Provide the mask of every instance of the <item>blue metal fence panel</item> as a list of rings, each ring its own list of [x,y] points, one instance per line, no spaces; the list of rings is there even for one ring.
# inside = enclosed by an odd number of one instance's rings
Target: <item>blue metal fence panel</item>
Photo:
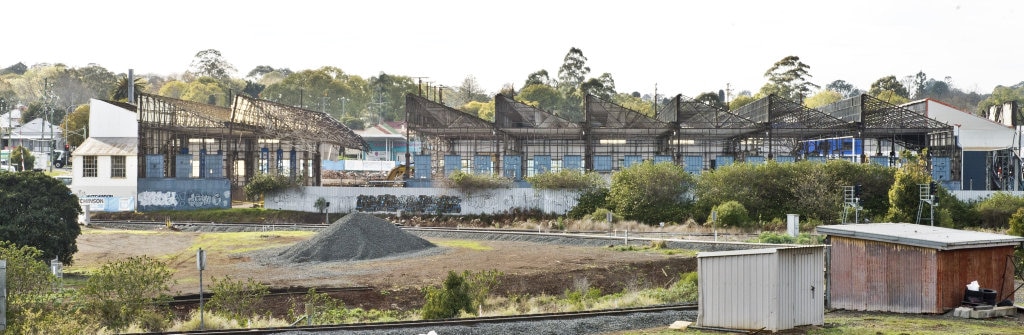
[[[579,155],[567,155],[563,157],[563,164],[565,169],[581,171],[583,166],[582,163],[582,157]]]
[[[601,172],[608,172],[612,171],[612,157],[609,155],[598,155],[593,157],[594,170]]]
[[[522,180],[522,156],[505,155],[503,161],[503,167],[502,174],[506,177],[515,180]]]
[[[205,178],[223,178],[223,156],[220,154],[215,154],[213,155],[205,155],[204,159],[205,163],[204,166]]]
[[[175,177],[179,179],[186,179],[191,178],[192,168],[192,156],[187,154],[180,155],[176,155],[175,158]]]
[[[766,161],[766,158],[762,156],[748,156],[745,158],[745,162],[755,165],[762,164]]]
[[[932,171],[932,179],[938,182],[942,182],[951,180],[950,163],[950,157],[931,157]]]
[[[533,160],[534,158],[534,174],[539,174],[551,171],[551,155],[534,155]]]
[[[461,171],[461,155],[444,155],[444,168],[445,176],[449,176],[457,171]]]
[[[656,163],[669,162],[673,162],[672,156],[668,155],[656,155],[654,158],[653,162]]]
[[[731,156],[717,156],[716,161],[716,165],[715,163],[716,168],[722,167],[734,164],[735,160],[735,158]]]
[[[889,166],[890,160],[890,158],[886,156],[872,156],[869,161],[873,164],[884,166]]]
[[[796,160],[794,156],[777,156],[775,159],[776,162],[781,163],[794,163]]]
[[[624,156],[624,168],[627,168],[635,164],[639,164],[643,162],[643,160],[642,156],[638,155],[628,155]]]
[[[700,174],[703,169],[703,156],[684,156],[684,170],[691,174]]]
[[[431,179],[431,155],[416,155],[413,157],[414,167],[414,179]]]
[[[487,155],[476,155],[474,158],[474,165],[473,169],[474,173],[479,174],[486,174],[491,172],[491,156]]]

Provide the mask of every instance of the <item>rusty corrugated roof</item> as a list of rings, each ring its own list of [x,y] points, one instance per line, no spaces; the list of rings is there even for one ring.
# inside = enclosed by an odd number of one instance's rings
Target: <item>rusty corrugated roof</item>
[[[826,225],[816,227],[817,232],[829,235],[893,243],[943,250],[1019,245],[1024,242],[1024,237],[1020,237],[1007,235],[954,229],[905,223],[875,223],[867,224]]]

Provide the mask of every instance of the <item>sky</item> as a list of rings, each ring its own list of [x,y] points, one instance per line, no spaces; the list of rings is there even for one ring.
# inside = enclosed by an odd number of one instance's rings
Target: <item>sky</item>
[[[938,81],[951,77],[954,88],[988,94],[996,85],[1011,85],[1024,81],[1024,52],[1020,37],[1024,20],[1024,0],[845,1],[531,1],[397,1],[381,0],[351,1],[177,0],[173,1],[43,0],[5,3],[3,14],[6,30],[0,42],[0,68],[16,64],[62,63],[76,68],[95,63],[113,72],[168,75],[185,73],[200,50],[215,49],[237,69],[240,78],[260,64],[297,71],[332,66],[366,78],[382,73],[419,77],[432,85],[458,86],[471,75],[489,95],[509,83],[518,91],[529,74],[544,69],[554,77],[571,47],[580,48],[591,70],[589,78],[611,73],[618,92],[667,95],[682,94],[693,98],[703,92],[723,90],[757,92],[767,81],[763,73],[780,59],[793,54],[810,67],[810,81],[823,87],[834,80],[844,80],[865,91],[877,79],[890,75],[900,78],[922,71]]]

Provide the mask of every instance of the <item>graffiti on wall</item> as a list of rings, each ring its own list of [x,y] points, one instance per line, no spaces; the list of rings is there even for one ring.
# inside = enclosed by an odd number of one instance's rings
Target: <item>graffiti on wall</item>
[[[139,206],[142,209],[169,208],[168,207],[179,209],[222,208],[227,207],[229,194],[214,194],[167,191],[169,192],[155,191],[147,191],[145,192],[140,192],[137,197]]]
[[[435,196],[422,195],[414,196],[411,195],[401,196],[386,194],[384,195],[358,195],[356,203],[356,210],[362,212],[395,212],[400,210],[404,212],[419,213],[454,214],[461,213],[461,204],[462,200],[456,196],[445,196],[447,195]]]

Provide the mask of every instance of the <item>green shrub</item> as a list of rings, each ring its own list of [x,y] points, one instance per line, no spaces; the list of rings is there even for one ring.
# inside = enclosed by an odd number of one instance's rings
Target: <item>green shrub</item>
[[[566,189],[586,191],[605,187],[606,183],[604,179],[600,174],[593,172],[583,172],[576,170],[564,169],[558,172],[546,172],[525,178],[535,189]]]
[[[606,222],[608,213],[612,213],[612,222],[618,222],[622,220],[622,216],[609,210],[605,208],[597,208],[594,212],[589,215],[589,217],[592,221],[599,222]]]
[[[501,188],[507,188],[511,187],[512,183],[511,179],[505,177],[489,174],[472,174],[456,171],[446,178],[446,186],[452,188],[456,188],[466,193],[471,193],[478,190]]]
[[[1004,228],[1008,227],[1010,217],[1020,208],[1024,207],[1024,198],[1016,196],[1003,192],[997,192],[990,197],[979,202],[976,207],[979,218],[979,225],[986,228]]]
[[[745,206],[737,201],[728,201],[714,207],[712,211],[717,212],[717,222],[714,223],[721,226],[746,228],[750,223],[749,215]],[[712,222],[712,218],[709,216],[707,222]]]
[[[155,311],[155,308],[171,300],[167,294],[171,280],[172,272],[165,263],[147,256],[133,257],[104,264],[101,268],[90,276],[78,291],[85,304],[85,310],[99,320],[100,324],[114,331],[119,331],[130,325],[137,319]]]
[[[581,194],[577,203],[574,207],[567,212],[566,216],[572,219],[580,219],[595,212],[599,208],[607,208],[607,196],[610,191],[606,188],[598,188],[596,189],[586,191]]]
[[[670,162],[655,163],[648,161],[620,170],[612,175],[612,180],[607,200],[610,208],[627,219],[639,221],[648,224],[655,224],[668,221],[673,222],[681,221],[685,206],[689,201],[686,197],[694,184],[693,177],[681,167]]]
[[[220,313],[236,321],[245,328],[248,319],[255,317],[257,304],[263,300],[269,293],[269,287],[250,278],[246,281],[238,280],[234,280],[229,276],[225,276],[224,279],[218,280],[214,278],[211,288],[213,295],[208,304],[210,310]]]
[[[449,271],[448,275],[440,288],[436,287],[428,287],[424,289],[425,293],[425,303],[421,310],[421,315],[423,319],[445,319],[457,317],[462,310],[468,313],[473,313],[472,298],[469,291],[469,286],[466,281],[465,278],[453,271]]]
[[[471,301],[471,306],[483,306],[491,292],[499,283],[499,277],[502,276],[502,272],[495,270],[488,270],[475,273],[467,270],[462,273],[468,287],[468,291]]]
[[[300,185],[294,180],[287,176],[275,174],[259,174],[254,177],[245,185],[244,190],[246,198],[251,201],[256,201],[266,194],[296,188]]]
[[[15,167],[18,171],[29,171],[34,169],[35,158],[28,149],[22,146],[18,146],[13,149],[10,154],[10,165]]]

